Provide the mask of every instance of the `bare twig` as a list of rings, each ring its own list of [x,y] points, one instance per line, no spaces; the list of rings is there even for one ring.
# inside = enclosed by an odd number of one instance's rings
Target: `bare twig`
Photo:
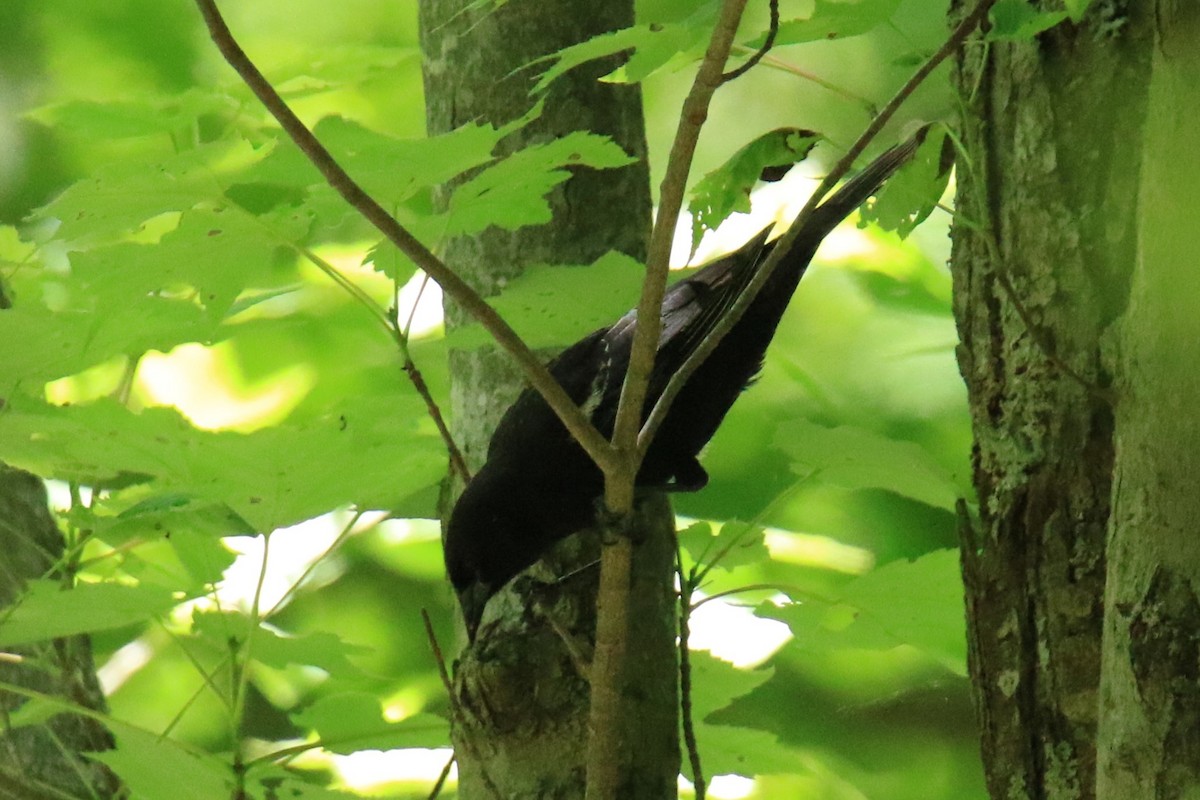
[[[195,0],[214,43],[227,61],[277,121],[296,145],[335,190],[369,222],[428,275],[486,329],[495,341],[514,358],[528,381],[544,398],[576,440],[602,469],[609,471],[617,467],[619,460],[616,452],[574,403],[537,357],[516,333],[478,293],[419,241],[352,179],[314,135],[294,113],[237,43],[213,0]]]
[[[408,344],[408,333],[420,294],[403,328],[399,323],[398,311],[394,306],[389,315],[360,287],[344,275],[333,265],[311,250],[288,243],[295,252],[304,257],[365,308],[395,342],[402,358],[402,367],[416,391],[426,405],[427,412],[433,421],[448,452],[452,468],[465,483],[470,480],[470,472],[437,404],[411,356]]]
[[[464,484],[470,481],[471,473],[442,413],[412,357],[408,341],[408,329],[411,324],[411,317],[403,328],[399,325],[398,308],[393,304],[390,327],[402,358],[402,368],[416,391],[425,403],[428,414],[434,423],[447,450],[452,469]]]
[[[741,317],[792,245],[825,196],[846,173],[860,154],[922,82],[947,58],[956,51],[980,23],[996,0],[980,0],[972,12],[959,23],[943,45],[921,66],[872,121],[819,185],[792,224],[732,307],[672,377],[648,418],[638,437],[639,452],[644,454],[676,397],[688,380]],[[644,319],[639,313],[639,328]]]
[[[286,590],[263,616],[263,620],[273,616],[296,592],[320,564],[346,540],[353,531],[364,512],[356,509],[331,543],[319,556],[308,564],[299,577],[290,584]],[[388,517],[384,516],[380,521]]]
[[[706,120],[712,96],[723,81],[722,70],[729,53],[746,0],[725,0],[708,49],[681,111],[680,120],[660,188],[659,207],[648,250],[646,274],[637,311],[638,323],[631,348],[629,369],[626,375],[614,428],[613,443],[627,462],[634,463],[632,454],[661,328],[660,314],[669,268],[669,257],[686,187],[686,183],[701,128]],[[620,512],[629,509],[631,502],[616,508],[610,501],[609,510]]]
[[[261,534],[263,543],[261,557],[261,563],[249,614],[249,625],[247,629],[245,642],[239,646],[235,639],[230,640],[233,697],[231,719],[233,738],[237,742],[237,732],[241,728],[249,687],[249,681],[255,644],[260,632],[262,596],[270,557],[270,533]]]
[[[778,34],[780,17],[778,0],[769,0],[770,19],[768,32],[763,44],[747,61],[735,69],[722,74],[722,83],[727,83],[740,77],[759,63],[770,51]]]
[[[450,705],[450,712],[463,736],[463,742],[473,761],[479,765],[481,776],[484,784],[490,793],[498,800],[504,796],[500,791],[483,765],[482,761],[471,745],[466,733],[467,727],[463,723],[461,711],[446,665],[445,659],[431,622],[427,609],[421,608],[421,615],[429,644],[437,666],[440,678],[447,693],[448,701]]]
[[[440,794],[443,788],[451,770],[456,760],[456,754],[452,752],[450,757],[447,761],[434,784],[428,797],[428,800],[435,800]]]
[[[692,701],[692,677],[690,661],[690,617],[694,608],[691,604],[691,596],[695,588],[695,571],[686,575],[683,568],[682,556],[677,541],[676,548],[676,567],[680,584],[678,621],[679,627],[679,657],[680,705],[682,728],[693,776],[694,789],[696,800],[706,800],[706,787],[698,745],[696,741]]]
[[[843,87],[833,83],[809,71],[803,69],[780,58],[768,55],[761,61],[764,65],[793,75],[813,83],[862,107],[868,115],[874,116],[878,110],[874,102]],[[751,52],[750,48],[740,45],[735,45],[733,50]]]
[[[614,427],[613,444],[617,456],[615,469],[605,469],[605,502],[609,513],[626,520],[633,509],[633,486],[640,460],[637,437],[660,334],[662,305],[669,268],[669,255],[696,143],[713,95],[722,82],[722,73],[746,0],[725,0],[707,51],[684,105],[660,190],[659,208],[648,250],[647,267],[637,311],[638,319]],[[596,646],[592,669],[585,800],[612,800],[617,797],[623,760],[620,744],[622,721],[621,691],[628,627],[628,600],[632,544],[623,532],[608,537],[602,552],[597,612]]]
[[[434,630],[427,609],[421,608],[421,614],[428,641],[438,669],[439,676],[448,694],[453,708],[454,706],[454,696],[452,683],[447,669],[445,660]]]

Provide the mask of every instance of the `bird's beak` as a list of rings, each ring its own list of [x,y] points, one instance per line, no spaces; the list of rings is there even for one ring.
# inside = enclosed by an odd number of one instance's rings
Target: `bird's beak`
[[[488,586],[480,582],[476,581],[457,593],[462,610],[469,641],[473,642],[487,603],[493,593]]]

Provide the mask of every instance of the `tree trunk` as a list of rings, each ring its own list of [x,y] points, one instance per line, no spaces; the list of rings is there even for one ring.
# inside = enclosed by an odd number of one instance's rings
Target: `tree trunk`
[[[594,634],[598,544],[594,533],[565,540],[539,565],[491,600],[503,611],[501,624],[488,626],[457,663],[455,683],[461,708],[454,726],[462,797],[566,798],[583,796],[589,691],[586,674]],[[616,65],[610,60],[580,66],[551,86],[540,118],[502,143],[505,153],[581,129],[609,135],[639,162],[620,170],[580,171],[552,194],[553,223],[511,232],[491,229],[479,236],[448,242],[445,260],[486,295],[531,263],[584,264],[614,249],[644,260],[651,216],[640,89],[596,81]],[[533,104],[529,91],[537,72],[526,65],[560,48],[633,23],[633,3],[569,0],[483,9],[467,0],[423,0],[420,15],[429,134],[438,134],[475,120],[500,125],[523,115]],[[659,496],[643,504],[639,516],[646,535],[636,551],[626,698],[631,704],[625,738],[627,798],[674,797],[679,766],[673,582],[673,522],[668,503]],[[482,463],[494,424],[524,384],[505,356],[492,347],[451,354],[453,416],[457,438],[472,469]],[[449,325],[462,323],[462,314],[451,303],[446,310]]]
[[[1129,4],[1129,17],[1119,16],[1116,3],[1098,2],[1080,25],[1062,25],[1029,42],[969,46],[958,57],[954,78],[965,108],[958,186],[959,221],[953,234],[954,309],[961,338],[959,365],[968,386],[975,439],[974,476],[980,503],[978,530],[964,524],[963,569],[967,592],[969,650],[989,792],[993,798],[1095,798],[1097,712],[1106,568],[1106,536],[1113,490],[1115,393],[1110,345],[1126,306],[1135,251],[1141,128],[1146,102],[1151,24],[1143,4]]]
[[[84,754],[113,748],[111,734],[92,719],[73,714],[59,713],[42,722],[10,729],[13,717],[28,700],[16,692],[0,691],[0,800],[61,800],[65,797],[107,798],[115,796],[118,783],[105,766],[87,759]],[[27,580],[52,576],[63,556],[64,541],[47,509],[45,489],[38,478],[0,463],[0,552],[4,553],[0,575],[0,610],[9,605],[19,596]],[[105,704],[95,674],[89,637],[76,636],[8,649],[0,658],[0,681],[69,700],[92,709],[104,710]]]
[[[1200,183],[1200,166],[1196,158],[1196,137],[1200,127],[1200,7],[1195,3],[1157,2],[1153,55],[1138,212],[1139,234],[1130,300],[1121,329],[1118,381],[1120,400],[1116,416],[1117,456],[1109,550],[1105,632],[1102,666],[1097,798],[1194,798],[1200,786],[1200,542],[1196,534],[1200,508],[1200,429],[1195,404],[1200,394],[1200,317],[1196,316],[1200,285],[1196,190]]]

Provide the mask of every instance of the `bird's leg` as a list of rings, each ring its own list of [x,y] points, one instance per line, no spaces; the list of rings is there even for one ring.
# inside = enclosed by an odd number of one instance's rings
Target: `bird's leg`
[[[678,464],[676,468],[673,481],[669,483],[666,491],[673,492],[694,492],[703,489],[709,481],[709,476],[707,472],[695,457],[691,456]]]
[[[692,456],[678,462],[675,466],[672,479],[663,483],[653,484],[641,484],[636,488],[640,492],[690,493],[698,491],[704,488],[709,480],[709,475],[696,458]]]

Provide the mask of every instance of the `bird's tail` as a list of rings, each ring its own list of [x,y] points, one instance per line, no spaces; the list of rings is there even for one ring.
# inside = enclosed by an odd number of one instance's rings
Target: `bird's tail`
[[[910,159],[924,140],[931,125],[924,125],[906,141],[891,148],[878,157],[865,168],[849,180],[819,206],[812,219],[813,228],[822,229],[822,237],[878,190],[887,179]]]

